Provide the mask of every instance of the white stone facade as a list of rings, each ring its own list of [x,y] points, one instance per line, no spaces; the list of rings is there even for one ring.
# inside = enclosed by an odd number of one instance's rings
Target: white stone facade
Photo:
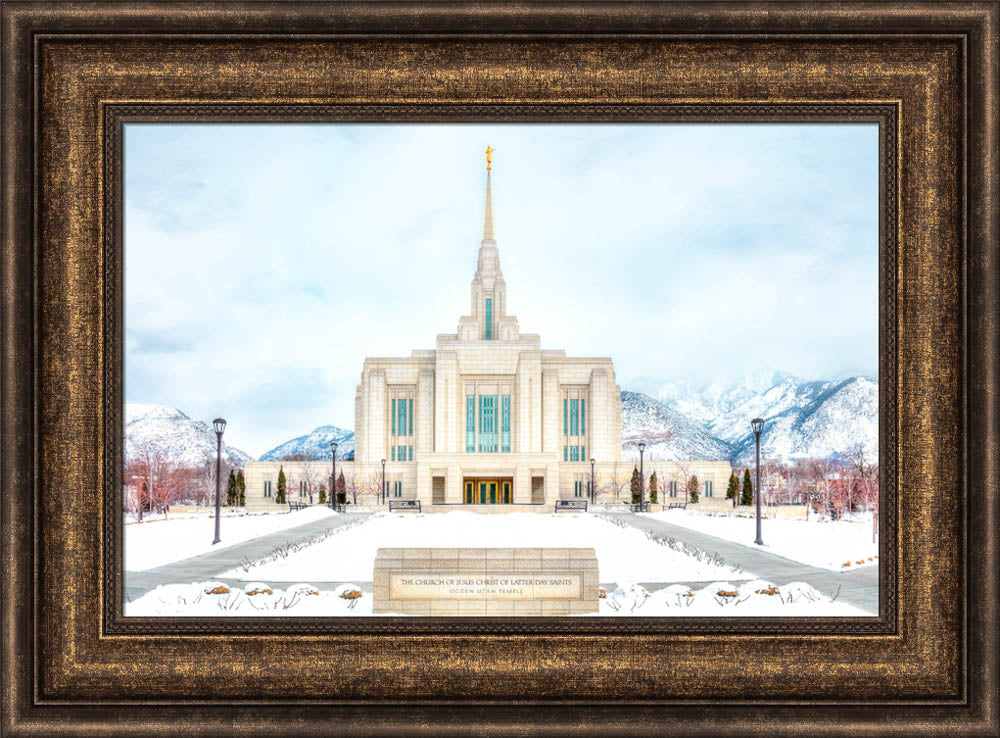
[[[355,461],[337,462],[338,475],[343,471],[350,501],[373,503],[382,480],[383,459],[387,497],[417,498],[423,506],[481,506],[495,512],[517,509],[551,510],[555,499],[587,495],[592,460],[599,500],[611,501],[618,476],[632,473],[633,463],[621,461],[621,394],[611,357],[571,358],[560,350],[543,349],[538,334],[521,334],[517,318],[507,314],[506,290],[494,234],[490,175],[488,171],[483,236],[471,289],[471,314],[459,318],[457,333],[438,335],[434,350],[414,350],[408,358],[366,357],[355,395]],[[288,500],[308,502],[308,490],[317,502],[319,483],[329,489],[331,462],[250,462],[246,471],[248,507],[274,505],[279,468],[288,476]],[[676,467],[713,482],[716,495],[724,495],[731,469],[727,462],[694,462]],[[628,489],[618,495],[627,503]],[[646,476],[656,467],[646,464]]]

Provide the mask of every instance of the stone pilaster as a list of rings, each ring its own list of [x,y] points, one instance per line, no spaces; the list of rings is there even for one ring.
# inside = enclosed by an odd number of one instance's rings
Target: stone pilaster
[[[542,434],[543,452],[548,453],[559,453],[560,437],[560,406],[559,375],[556,369],[545,369],[542,373]]]
[[[513,502],[516,504],[531,504],[531,477],[530,468],[526,465],[520,464],[515,467],[513,486]]]
[[[452,464],[447,467],[445,486],[445,499],[447,504],[461,504],[463,500],[463,476],[461,467],[457,464]]]
[[[416,426],[415,453],[419,455],[432,452],[434,448],[434,374],[433,369],[420,369],[418,376],[416,395]]]

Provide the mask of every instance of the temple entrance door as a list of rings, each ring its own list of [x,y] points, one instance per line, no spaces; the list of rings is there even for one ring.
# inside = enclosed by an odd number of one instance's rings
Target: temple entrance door
[[[511,504],[511,485],[510,481],[502,481],[502,497],[501,502],[504,504]]]
[[[478,482],[479,486],[479,504],[496,504],[497,500],[497,484],[496,480],[481,480]]]
[[[475,483],[472,481],[465,481],[465,504],[473,504],[475,501]]]

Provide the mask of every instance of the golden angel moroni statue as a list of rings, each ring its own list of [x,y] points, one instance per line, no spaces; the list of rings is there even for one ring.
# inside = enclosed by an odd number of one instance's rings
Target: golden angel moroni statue
[[[487,171],[491,170],[491,166],[492,154],[495,149],[488,145],[485,151],[486,155],[487,167]]]

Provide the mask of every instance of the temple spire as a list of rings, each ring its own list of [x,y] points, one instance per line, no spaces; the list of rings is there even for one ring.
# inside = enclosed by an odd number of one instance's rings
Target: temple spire
[[[495,149],[487,145],[486,151],[487,171],[486,194],[484,218],[483,240],[495,240],[491,188],[491,172],[492,154]]]

